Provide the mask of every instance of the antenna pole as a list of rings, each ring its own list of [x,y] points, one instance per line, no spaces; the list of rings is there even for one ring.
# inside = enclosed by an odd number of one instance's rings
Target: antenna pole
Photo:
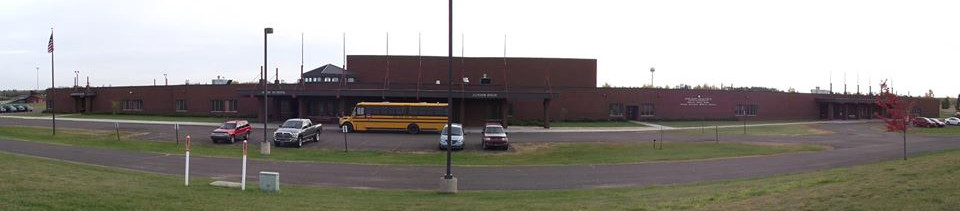
[[[304,69],[304,34],[302,31],[301,36],[301,53],[300,78],[300,82],[302,88],[304,84],[304,77],[303,79]]]
[[[417,92],[416,99],[419,103],[420,99],[420,94],[422,75],[422,37],[421,33],[418,33],[418,71]]]

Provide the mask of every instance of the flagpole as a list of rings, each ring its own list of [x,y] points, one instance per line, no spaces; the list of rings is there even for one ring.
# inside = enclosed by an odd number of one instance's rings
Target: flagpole
[[[49,46],[49,51],[51,55],[51,86],[50,93],[48,93],[50,101],[50,109],[52,116],[52,132],[55,137],[56,134],[56,118],[55,111],[54,100],[56,96],[54,95],[55,85],[54,75],[55,71],[54,63],[53,34],[53,28],[51,28],[51,34]]]

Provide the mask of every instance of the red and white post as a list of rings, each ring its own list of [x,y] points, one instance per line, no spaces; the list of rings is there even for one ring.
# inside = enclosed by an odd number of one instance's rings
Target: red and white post
[[[190,160],[190,137],[188,134],[186,137],[186,145],[185,150],[186,148],[185,155],[185,169],[184,182],[185,186],[189,186],[189,180]]]
[[[245,190],[246,175],[247,169],[247,157],[248,145],[248,141],[244,139],[243,143],[243,147],[242,166],[241,187],[241,190]]]

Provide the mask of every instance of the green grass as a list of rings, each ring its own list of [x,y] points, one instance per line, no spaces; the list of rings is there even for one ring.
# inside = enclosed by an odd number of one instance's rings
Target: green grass
[[[646,127],[645,125],[627,121],[600,121],[596,122],[551,122],[551,127]]]
[[[463,151],[455,153],[456,165],[568,165],[626,163],[653,161],[702,159],[742,156],[824,150],[822,146],[806,144],[776,145],[723,142],[719,144],[707,143],[667,142],[661,151],[652,149],[652,142],[638,143],[568,143],[546,144],[514,144],[515,152],[495,152]],[[58,130],[58,136],[52,136],[49,129],[28,127],[0,127],[0,137],[22,140],[78,146],[156,153],[182,154],[182,147],[170,142],[136,141],[127,139],[128,134],[121,134],[123,140],[117,141],[114,133],[108,132]],[[444,165],[445,153],[439,151],[417,152],[366,151],[351,151],[346,153],[340,150],[281,148],[274,148],[272,155],[266,156],[250,152],[251,159],[262,159],[354,163],[411,165]],[[239,157],[240,145],[225,145],[193,144],[191,148],[192,155],[222,157]],[[259,143],[250,145],[250,151],[256,152],[259,147]],[[204,137],[194,141],[207,141]]]
[[[58,114],[58,116],[62,116],[66,118],[89,119],[105,119],[128,120],[151,121],[178,122],[194,122],[217,123],[221,123],[228,120],[243,119],[247,119],[249,118],[229,117],[208,117],[186,116],[173,116],[151,115],[120,114]],[[50,114],[45,113],[41,114],[31,114],[31,116],[50,116]]]
[[[725,120],[715,121],[711,121],[655,121],[650,123],[666,126],[673,127],[686,127],[717,126],[743,125],[744,121]],[[795,120],[759,120],[755,121],[751,120],[747,120],[745,124],[764,124],[785,123],[802,122],[819,121],[814,119],[797,119]]]
[[[949,125],[942,128],[926,128],[912,127],[908,129],[908,134],[935,135],[960,135],[960,126],[953,126]]]
[[[715,127],[683,129],[675,130],[665,130],[664,133],[667,134],[700,135],[714,137],[719,130],[719,135],[742,135],[775,136],[801,136],[818,135],[831,134],[834,132],[815,128],[811,125],[801,124],[795,125],[778,125],[746,127],[746,133],[744,133],[744,127],[738,127],[716,128]]]
[[[433,191],[399,190],[371,190],[283,185],[280,193],[272,194],[258,192],[256,184],[247,184],[247,191],[209,186],[210,179],[193,178],[190,187],[184,187],[182,176],[153,174],[119,169],[85,165],[5,154],[0,153],[0,169],[4,170],[0,178],[0,209],[5,210],[954,210],[960,206],[960,185],[956,175],[960,174],[960,151],[953,150],[915,157],[907,161],[892,161],[859,166],[764,178],[661,186],[564,190],[514,191],[463,191],[454,195],[437,194]]]

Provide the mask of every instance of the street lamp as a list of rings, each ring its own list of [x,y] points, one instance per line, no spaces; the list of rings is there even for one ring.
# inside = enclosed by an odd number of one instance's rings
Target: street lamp
[[[164,78],[164,83],[165,81],[164,85],[167,86],[168,86],[168,81],[167,74],[165,73],[163,74]]]
[[[453,56],[452,58],[453,50],[453,29],[453,0],[448,0],[448,76],[448,101],[447,112],[448,117],[446,131],[447,133],[446,171],[445,175],[442,179],[440,193],[457,193],[457,180],[453,175],[451,171],[452,138],[452,92],[452,88]]]
[[[264,104],[263,108],[264,113],[263,126],[263,142],[261,142],[261,154],[266,155],[271,154],[271,146],[268,140],[267,123],[269,119],[268,112],[268,107],[267,74],[268,65],[267,64],[267,35],[273,33],[273,28],[264,28],[264,64],[262,69],[263,81],[262,79],[263,87],[263,92]]]

